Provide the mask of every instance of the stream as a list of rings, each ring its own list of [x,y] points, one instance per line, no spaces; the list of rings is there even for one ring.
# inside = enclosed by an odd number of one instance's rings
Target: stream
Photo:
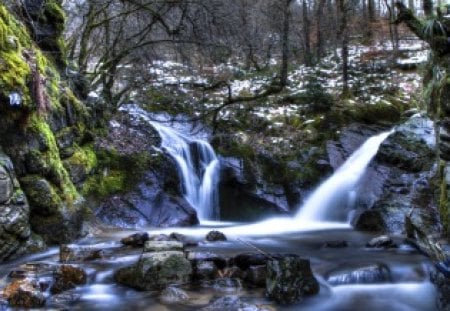
[[[132,248],[121,245],[120,239],[137,231],[107,229],[75,242],[79,246],[102,249],[104,254],[101,258],[80,263],[88,275],[88,284],[53,296],[48,294],[46,308],[78,310],[198,310],[210,304],[214,298],[230,295],[239,296],[243,302],[263,307],[267,310],[396,310],[400,311],[417,310],[435,310],[436,290],[428,279],[430,262],[415,250],[403,243],[403,236],[393,237],[398,248],[368,248],[365,244],[375,236],[353,230],[347,220],[357,195],[357,186],[371,160],[376,154],[380,145],[391,133],[385,132],[368,139],[336,172],[314,191],[294,217],[274,218],[258,223],[228,223],[213,221],[217,213],[215,184],[217,180],[219,161],[209,144],[200,139],[193,139],[165,126],[155,125],[163,140],[162,147],[176,160],[184,185],[185,197],[198,212],[201,224],[196,227],[182,228],[144,228],[150,235],[179,233],[196,242],[197,246],[186,246],[186,252],[212,252],[224,258],[228,258],[257,249],[265,253],[283,253],[296,254],[310,260],[312,270],[320,284],[320,293],[291,306],[280,306],[265,298],[264,289],[245,287],[205,288],[188,285],[183,287],[190,297],[187,302],[175,305],[167,305],[160,303],[157,292],[141,292],[117,284],[113,278],[115,270],[137,262],[143,248]],[[52,279],[52,266],[59,265],[59,249],[53,248],[46,251],[0,265],[0,289],[8,284],[8,274],[33,273],[45,283]],[[212,230],[219,230],[227,236],[227,241],[217,242],[205,242],[205,235]],[[0,309],[8,309],[5,302],[0,300]],[[333,244],[337,241],[346,241],[345,245],[337,246]]]

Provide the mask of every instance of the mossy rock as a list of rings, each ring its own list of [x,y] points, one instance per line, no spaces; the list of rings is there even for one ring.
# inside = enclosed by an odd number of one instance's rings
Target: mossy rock
[[[53,215],[63,208],[63,203],[61,199],[58,195],[54,187],[45,179],[37,175],[31,175],[20,179],[21,184],[22,184],[30,204],[31,209],[32,213],[36,213],[40,215],[47,216]]]
[[[75,147],[73,155],[71,157],[64,161],[64,166],[69,173],[71,179],[74,184],[79,184],[86,180],[86,179],[97,165],[97,158],[92,146],[85,146],[83,147]]]

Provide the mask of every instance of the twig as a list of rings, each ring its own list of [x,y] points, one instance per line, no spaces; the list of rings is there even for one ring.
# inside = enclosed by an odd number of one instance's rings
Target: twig
[[[257,251],[271,260],[275,260],[275,258],[273,257],[268,253],[262,250],[249,242],[243,240],[239,238],[236,240],[248,246],[249,246]]]

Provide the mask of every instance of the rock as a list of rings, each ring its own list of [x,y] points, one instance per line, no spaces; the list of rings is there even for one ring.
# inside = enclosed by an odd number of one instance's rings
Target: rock
[[[320,288],[318,282],[311,272],[309,260],[299,258],[298,256],[292,255],[287,255],[280,259],[270,260],[267,263],[266,294],[270,298],[281,304],[292,304],[301,301],[305,296],[309,296],[317,294]]]
[[[171,286],[169,286],[160,293],[159,299],[162,303],[167,304],[176,304],[185,302],[189,300],[189,295],[184,291],[178,288]]]
[[[263,307],[258,306],[242,302],[238,296],[230,295],[225,296],[215,300],[208,306],[201,309],[203,311],[266,311],[270,310]]]
[[[213,261],[200,261],[194,263],[194,268],[193,279],[194,281],[209,280],[213,279],[217,276],[218,272],[218,270],[216,266]]]
[[[438,310],[442,310],[446,311],[450,310],[450,278],[446,276],[439,271],[431,271],[430,275],[430,279],[431,281],[435,286],[437,290],[437,300]]]
[[[397,247],[397,246],[392,239],[392,238],[386,235],[381,235],[383,236],[376,237],[369,241],[366,245],[366,247],[371,248],[393,248]]]
[[[144,247],[144,252],[155,252],[176,251],[183,251],[184,245],[183,247],[183,243],[176,241],[146,241]]]
[[[206,240],[210,242],[225,241],[228,239],[226,237],[222,232],[218,231],[210,231],[206,236]]]
[[[352,224],[356,230],[366,231],[371,232],[378,232],[383,231],[386,227],[384,217],[382,216],[380,211],[376,210],[369,210],[363,211],[352,221]]]
[[[325,242],[324,247],[329,248],[343,248],[348,247],[348,242],[344,240],[340,241],[329,241]]]
[[[86,284],[87,280],[87,275],[85,271],[81,268],[70,265],[62,265],[55,271],[54,276],[55,280],[50,290],[52,294],[57,294],[67,290],[75,288],[77,286]]]
[[[253,286],[258,287],[265,287],[266,285],[267,268],[266,265],[261,265],[257,266],[250,266],[245,272],[245,281]]]
[[[90,247],[86,247],[74,245],[60,245],[60,262],[75,262],[90,261],[103,258],[103,249],[97,249]]]
[[[187,283],[190,279],[192,272],[191,264],[185,257],[183,253],[178,251],[166,251],[162,252],[144,253],[140,258],[138,262],[132,266],[119,269],[115,274],[115,279],[120,283],[141,290],[160,290],[169,285],[179,285]]]
[[[12,307],[27,308],[39,308],[44,306],[46,301],[43,293],[38,283],[34,280],[28,279],[18,280],[14,281],[7,286],[4,290],[4,296]]]
[[[147,232],[140,232],[131,235],[122,239],[121,238],[121,243],[124,245],[135,247],[143,247],[145,243],[145,242],[149,240],[149,236]]]
[[[186,246],[196,246],[199,244],[195,241],[190,239],[186,236],[185,235],[173,232],[169,235],[170,239],[181,242]]]
[[[195,262],[199,262],[208,261],[213,262],[216,267],[221,270],[225,268],[227,265],[227,258],[221,256],[214,253],[208,252],[190,252],[189,251],[187,259],[191,261],[195,263]]]
[[[266,255],[259,253],[243,253],[234,257],[233,262],[234,264],[242,270],[247,270],[250,266],[254,266],[265,265],[269,259]],[[269,255],[272,257],[279,257],[279,256],[271,254]]]
[[[332,285],[360,284],[365,284],[384,283],[391,282],[391,276],[390,271],[388,267],[380,264],[381,265],[375,265],[364,267],[359,268],[350,271],[336,272],[333,273],[327,277],[327,282]]]
[[[226,292],[237,292],[241,290],[242,288],[242,284],[241,280],[237,278],[222,277],[216,279],[211,282],[205,282],[204,281],[203,286],[207,287],[211,287],[210,286],[216,290]]]
[[[13,192],[13,184],[11,178],[8,173],[4,167],[0,165],[0,204],[2,204],[7,202],[12,198]]]
[[[0,148],[0,242],[0,262],[13,258],[29,251],[31,248],[32,241],[30,241],[31,231],[29,223],[29,217],[30,211],[28,203],[15,175],[14,167],[10,158],[3,153]]]

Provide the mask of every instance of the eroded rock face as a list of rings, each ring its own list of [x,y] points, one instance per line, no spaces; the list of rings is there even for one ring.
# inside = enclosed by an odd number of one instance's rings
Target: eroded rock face
[[[0,262],[11,257],[22,248],[25,247],[31,233],[29,222],[29,207],[26,199],[15,176],[12,163],[10,159],[0,151],[0,242]]]

